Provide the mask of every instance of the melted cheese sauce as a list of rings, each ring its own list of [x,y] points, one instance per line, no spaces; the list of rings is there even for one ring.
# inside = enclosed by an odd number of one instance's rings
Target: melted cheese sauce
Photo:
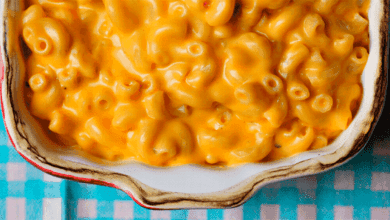
[[[62,144],[102,159],[112,161],[135,160],[158,166],[168,166],[192,163],[201,164],[228,165],[281,159],[308,150],[321,148],[327,145],[349,126],[359,106],[362,94],[361,75],[367,61],[369,43],[367,14],[370,0],[144,0],[134,1],[112,0],[27,0],[20,26],[20,35],[31,52],[27,58],[27,83],[26,100],[32,114],[41,120],[49,122],[48,129],[60,137]]]

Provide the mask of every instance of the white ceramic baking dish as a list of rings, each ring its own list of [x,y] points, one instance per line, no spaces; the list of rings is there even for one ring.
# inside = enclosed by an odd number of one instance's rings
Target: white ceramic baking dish
[[[21,8],[18,0],[5,0],[0,2],[1,6],[1,25],[0,36],[3,62],[5,66],[5,71],[1,81],[1,99],[3,116],[10,139],[18,152],[29,162],[40,169],[53,175],[78,181],[115,187],[126,192],[138,203],[146,208],[167,209],[190,208],[222,208],[239,206],[247,200],[260,188],[268,183],[306,175],[314,174],[331,169],[344,163],[353,157],[363,148],[372,132],[381,112],[384,102],[387,83],[388,27],[388,16],[389,2],[384,0],[372,0],[369,12],[370,27],[369,31],[371,40],[369,60],[362,76],[364,95],[361,106],[351,125],[330,145],[322,149],[303,153],[287,159],[268,163],[248,164],[232,168],[214,168],[191,165],[169,168],[157,168],[134,162],[134,163],[111,166],[94,163],[78,156],[76,152],[61,149],[45,137],[45,129],[41,127],[29,113],[25,105],[23,95],[25,66],[19,44],[19,39],[15,32],[15,17],[19,15]]]

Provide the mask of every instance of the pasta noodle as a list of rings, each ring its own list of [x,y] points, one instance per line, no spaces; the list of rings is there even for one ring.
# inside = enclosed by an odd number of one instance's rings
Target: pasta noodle
[[[348,72],[350,72],[352,74],[361,74],[364,68],[364,66],[368,59],[368,54],[367,50],[363,47],[355,47],[353,51],[348,59],[348,64],[349,62],[348,68]]]
[[[283,83],[281,79],[277,76],[269,73],[265,75],[262,81],[262,84],[267,92],[272,95],[282,92],[283,87]]]
[[[306,151],[325,147],[350,125],[360,105],[362,95],[361,76],[369,57],[368,9],[370,1],[335,0],[110,0],[24,0],[26,7],[19,21],[19,36],[29,49],[26,55],[26,103],[32,115],[42,120],[51,132],[46,135],[60,144],[80,150],[85,155],[111,161],[134,160],[157,166],[173,166],[192,163],[225,166],[281,159]]]
[[[309,56],[309,49],[304,45],[300,43],[296,43],[291,46],[288,50],[286,50],[283,56],[279,66],[279,73],[284,77],[282,78],[287,78],[288,75],[294,72],[295,72],[296,68]]]
[[[315,2],[315,8],[319,13],[323,14],[327,14],[331,12],[332,7],[338,3],[340,1],[338,0],[319,0]]]
[[[158,120],[162,120],[168,118],[169,116],[167,112],[166,107],[164,95],[165,94],[161,91],[159,91],[145,98],[145,106],[147,114],[150,118]]]
[[[302,83],[297,81],[292,81],[292,82],[288,84],[287,91],[288,95],[294,100],[304,100],[310,97],[310,92],[308,88]]]
[[[280,40],[288,30],[290,30],[300,19],[303,14],[303,10],[301,5],[297,5],[293,4],[293,5],[282,8],[278,14],[274,17],[269,18],[269,23],[268,27],[266,31],[267,35],[268,36],[272,39],[276,40]]]
[[[342,34],[344,35],[340,38],[335,40],[333,43],[334,50],[340,55],[344,57],[346,55],[350,54],[350,53],[353,48],[354,39],[353,35],[347,34]]]
[[[318,135],[314,140],[311,145],[310,148],[311,149],[319,149],[325,147],[328,143],[328,138],[327,140],[326,136],[322,135]]]
[[[125,82],[121,81],[116,83],[115,89],[115,93],[116,97],[120,98],[124,101],[128,101],[131,99],[136,98],[136,97],[140,92],[140,85],[137,81],[131,80],[127,82]]]
[[[333,101],[332,97],[326,94],[320,94],[315,97],[312,103],[312,107],[313,109],[322,113],[324,113],[330,111],[333,105]]]
[[[269,109],[264,113],[264,117],[267,119],[271,126],[276,128],[280,127],[284,120],[287,115],[288,111],[288,105],[287,100],[285,96],[281,95],[275,100],[274,101]]]
[[[96,110],[100,110],[104,111],[109,110],[109,109],[114,107],[115,105],[115,99],[112,90],[111,90],[104,88],[97,88],[96,90],[97,92],[93,100],[93,104]]]
[[[46,76],[38,73],[32,76],[29,81],[29,84],[32,90],[36,92],[41,91],[47,88],[48,82],[48,80]]]
[[[67,134],[71,129],[71,125],[66,122],[70,120],[64,115],[64,114],[58,111],[54,111],[52,114],[52,118],[49,125],[49,129],[54,132],[60,134]]]
[[[273,160],[287,157],[287,156],[302,152],[308,149],[312,143],[315,137],[314,131],[312,127],[304,125],[304,124],[297,121],[293,121],[290,128],[286,128],[282,129],[276,133],[275,138],[275,147],[273,147],[269,157],[273,159]]]
[[[80,147],[85,150],[88,150],[94,147],[95,143],[96,144],[94,140],[91,139],[89,135],[85,132],[82,132],[77,135],[76,136],[75,138]]]
[[[316,45],[325,45],[327,44],[329,40],[325,33],[325,23],[322,18],[319,14],[309,14],[304,18],[303,23],[303,29],[304,35],[307,39],[307,44]]]
[[[139,116],[145,115],[144,111],[140,106],[133,104],[128,103],[120,106],[115,109],[114,116],[112,122],[112,126],[117,129],[124,132],[127,131],[131,130],[137,127],[137,125],[140,120]]]
[[[58,74],[58,79],[62,87],[68,89],[68,88],[71,89],[77,87],[78,84],[80,80],[80,78],[79,74],[77,70],[73,68],[69,68],[71,69],[65,69]]]
[[[231,152],[231,159],[232,161],[243,162],[241,161],[250,162],[254,162],[262,160],[265,157],[269,154],[272,149],[273,142],[272,138],[266,137],[257,137],[256,135],[256,140],[254,143],[250,142],[249,141],[250,145],[248,144],[249,145],[243,147],[239,147]]]

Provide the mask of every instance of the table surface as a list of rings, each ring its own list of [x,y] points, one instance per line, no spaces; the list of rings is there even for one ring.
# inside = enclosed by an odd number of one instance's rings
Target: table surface
[[[122,191],[106,187],[80,183],[57,178],[44,173],[27,163],[15,150],[9,140],[2,121],[0,125],[0,219],[18,220],[27,219],[35,220],[40,219],[50,220],[65,219],[171,219],[187,219],[200,220],[211,219],[216,220],[229,219],[299,219],[383,219],[390,220],[390,110],[390,102],[385,107],[374,132],[365,148],[354,158],[344,165],[333,170],[316,175],[289,180],[271,184],[261,189],[248,201],[244,205],[234,209],[155,211],[146,209],[138,205]]]

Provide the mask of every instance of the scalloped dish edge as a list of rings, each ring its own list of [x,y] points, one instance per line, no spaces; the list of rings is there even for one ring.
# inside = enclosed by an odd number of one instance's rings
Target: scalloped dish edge
[[[143,207],[151,209],[211,208],[231,208],[241,205],[251,197],[258,189],[267,184],[278,181],[306,175],[317,174],[341,165],[357,155],[364,147],[373,131],[383,109],[387,84],[388,58],[388,27],[389,1],[381,0],[372,0],[371,5],[375,3],[377,8],[383,10],[377,12],[378,32],[378,46],[379,54],[372,53],[370,57],[376,55],[378,60],[374,65],[376,70],[372,94],[364,95],[364,97],[369,96],[371,104],[364,107],[367,114],[361,117],[355,129],[351,128],[347,129],[348,133],[355,132],[355,138],[348,142],[345,137],[323,149],[304,153],[279,161],[272,162],[261,169],[257,168],[261,165],[251,164],[223,169],[217,169],[213,168],[215,172],[221,173],[245,167],[253,168],[258,172],[226,188],[211,192],[199,193],[172,192],[148,185],[138,178],[114,171],[91,163],[81,162],[73,162],[78,160],[65,160],[64,157],[54,155],[47,152],[40,141],[35,138],[32,126],[30,128],[17,103],[17,80],[21,65],[18,61],[21,55],[7,39],[12,39],[12,16],[11,9],[18,9],[18,2],[10,0],[5,0],[0,7],[2,25],[1,27],[2,57],[4,65],[4,75],[1,75],[1,101],[3,117],[7,132],[14,147],[24,159],[39,169],[52,175],[77,181],[107,186],[123,190],[136,202]],[[213,170],[187,164],[183,169],[202,170]],[[174,168],[163,168],[164,172],[174,172]],[[373,22],[370,17],[370,36],[372,31],[371,26]],[[163,170],[148,167],[155,172]],[[372,70],[365,68],[365,72]],[[374,13],[370,10],[370,15]]]

